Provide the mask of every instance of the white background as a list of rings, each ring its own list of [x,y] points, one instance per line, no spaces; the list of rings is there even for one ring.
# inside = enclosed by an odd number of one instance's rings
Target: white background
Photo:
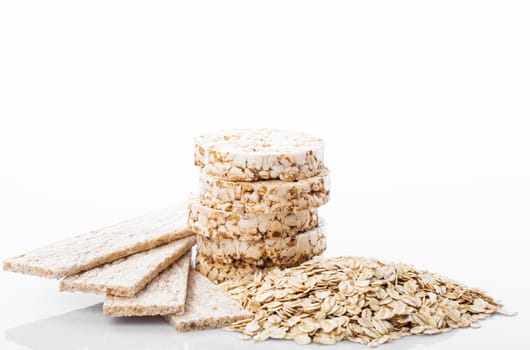
[[[72,234],[76,234],[185,200],[189,192],[196,189],[198,171],[192,165],[192,136],[221,128],[266,127],[293,129],[312,133],[326,140],[326,162],[332,173],[332,200],[321,212],[328,219],[328,255],[359,255],[403,261],[484,289],[520,315],[512,318],[496,317],[484,322],[482,329],[457,331],[439,336],[406,339],[384,347],[390,349],[476,348],[529,348],[528,258],[530,226],[530,7],[526,1],[370,1],[361,3],[350,1],[46,1],[0,1],[0,256],[2,260]],[[103,319],[98,306],[83,309],[101,301],[100,296],[59,293],[57,281],[0,272],[0,348],[63,349],[195,349],[214,345],[220,348],[251,347],[252,343],[240,341],[234,333],[211,331],[178,334],[158,319],[121,321]],[[346,343],[338,347],[361,349],[360,345]]]

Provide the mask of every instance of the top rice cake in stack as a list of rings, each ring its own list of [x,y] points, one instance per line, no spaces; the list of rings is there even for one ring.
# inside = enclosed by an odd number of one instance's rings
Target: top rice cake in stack
[[[295,265],[322,253],[326,246],[322,222],[316,210],[329,200],[329,174],[323,163],[323,140],[302,133],[267,129],[244,129],[207,134],[195,138],[195,164],[201,167],[199,195],[191,198],[189,204],[188,227],[197,234],[201,244],[197,245],[197,270],[215,282],[233,278],[241,278],[254,272],[275,266],[285,267]],[[287,251],[289,255],[277,260],[268,247],[273,247],[276,252]],[[224,270],[228,273],[216,273]]]
[[[323,170],[323,140],[302,133],[268,129],[242,129],[233,131],[226,131],[202,135],[195,138],[194,153],[195,164],[203,169],[205,173],[217,178],[234,181],[250,181],[276,179],[291,181],[308,178],[316,175]]]

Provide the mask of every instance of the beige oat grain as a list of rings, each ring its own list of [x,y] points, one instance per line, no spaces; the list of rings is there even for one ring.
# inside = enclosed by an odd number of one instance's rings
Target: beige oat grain
[[[372,346],[395,340],[408,335],[435,334],[462,327],[478,327],[478,321],[495,313],[502,313],[501,304],[480,290],[467,287],[459,283],[426,271],[419,271],[408,265],[400,263],[386,263],[373,259],[346,257],[325,259],[318,257],[295,267],[284,269],[273,269],[266,274],[254,274],[252,278],[243,281],[229,280],[220,285],[239,300],[246,309],[253,312],[253,317],[233,324],[227,329],[239,331],[259,342],[272,337],[290,339],[302,344],[312,343],[331,344],[344,339]]]

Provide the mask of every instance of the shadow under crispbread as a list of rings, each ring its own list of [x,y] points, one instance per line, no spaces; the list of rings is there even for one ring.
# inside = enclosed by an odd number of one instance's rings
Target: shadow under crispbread
[[[121,349],[134,350],[183,350],[210,349],[214,346],[216,350],[228,349],[233,350],[250,348],[258,350],[280,347],[284,349],[321,349],[325,347],[317,344],[302,346],[291,341],[271,340],[262,343],[240,340],[238,334],[220,329],[180,333],[176,331],[160,317],[146,317],[112,318],[102,316],[102,303],[5,330],[4,335],[7,340],[33,350],[117,350]],[[432,345],[445,342],[451,344],[450,338],[461,332],[456,330],[451,332],[434,336],[425,336],[421,337],[413,336],[402,339],[396,342],[383,345],[380,349],[407,349]],[[365,346],[344,341],[328,347],[333,350],[352,349],[370,349]]]
[[[203,331],[184,333],[178,332],[160,317],[145,317],[115,318],[105,317],[102,312],[102,303],[88,307],[5,330],[4,336],[9,341],[33,350],[117,350],[121,349],[134,350],[188,350],[208,348],[212,344],[210,336],[220,341],[215,348],[222,349],[232,349],[239,343],[243,346],[248,343],[241,341],[236,333],[220,330],[211,331],[207,333]]]

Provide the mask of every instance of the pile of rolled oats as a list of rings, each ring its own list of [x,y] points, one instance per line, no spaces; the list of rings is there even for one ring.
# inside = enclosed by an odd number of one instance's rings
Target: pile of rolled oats
[[[188,227],[197,234],[197,252],[195,269],[215,282],[243,278],[254,273],[276,267],[286,267],[295,266],[323,252],[326,247],[323,221],[319,218],[317,209],[329,200],[329,174],[323,163],[323,141],[301,133],[264,129],[248,130],[244,129],[203,135],[195,138],[195,164],[201,168],[199,196],[189,198]]]
[[[501,304],[480,290],[467,287],[459,283],[429,272],[416,270],[411,266],[399,263],[384,263],[378,260],[353,257],[325,258],[317,257],[298,266],[284,269],[274,268],[268,273],[259,273],[238,281],[227,281],[222,284],[226,291],[241,302],[243,306],[254,314],[253,318],[234,323],[227,329],[242,332],[244,337],[262,341],[269,338],[293,340],[297,343],[304,344],[312,343],[333,344],[338,341],[347,340],[373,346],[392,341],[408,335],[435,334],[462,327],[480,327],[477,321],[495,313],[508,314],[501,309]]]

